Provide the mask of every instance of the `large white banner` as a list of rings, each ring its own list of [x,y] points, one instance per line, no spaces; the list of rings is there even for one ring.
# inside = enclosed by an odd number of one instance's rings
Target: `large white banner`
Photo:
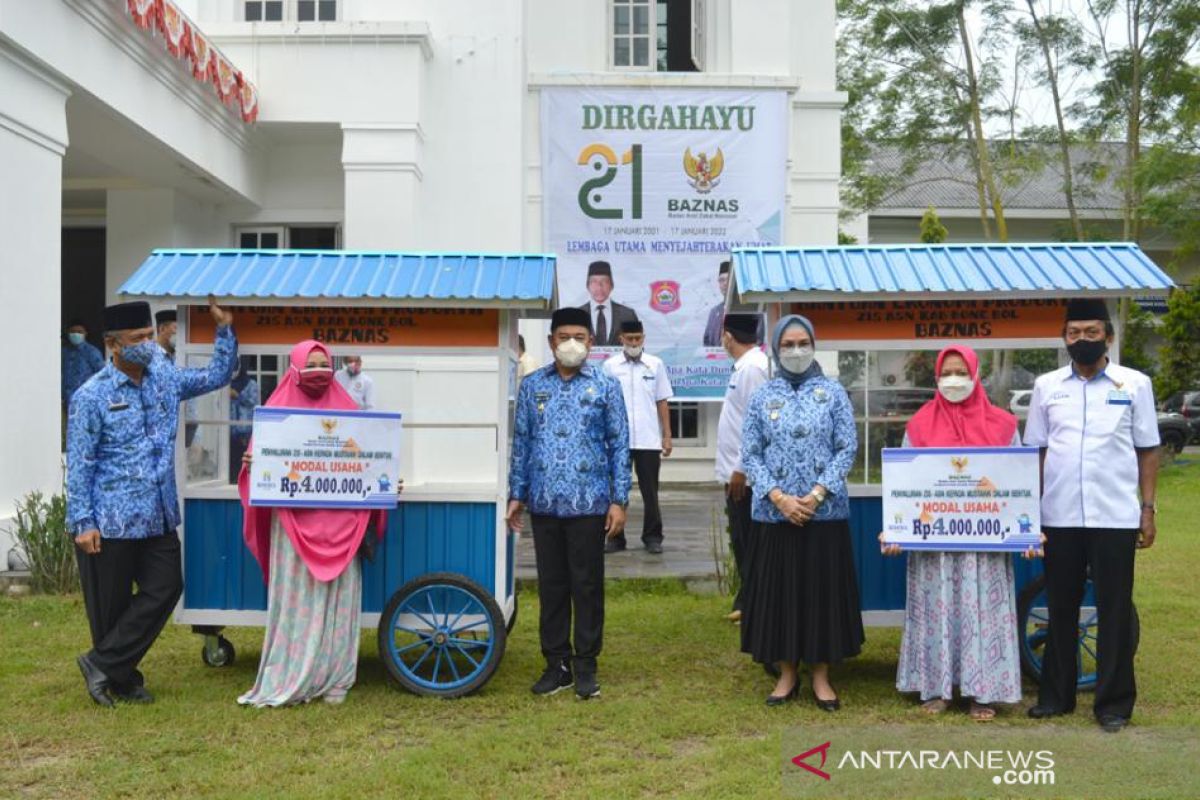
[[[779,245],[785,200],[787,145],[787,94],[781,90],[635,89],[545,88],[541,103],[544,230],[545,248],[558,255],[558,293],[562,306],[587,306],[598,329],[596,359],[612,354],[622,321],[638,318],[645,326],[647,350],[664,358],[678,399],[718,399],[723,396],[731,366],[719,342],[727,277],[718,274],[732,247]],[[606,309],[602,320],[597,317],[597,303]]]

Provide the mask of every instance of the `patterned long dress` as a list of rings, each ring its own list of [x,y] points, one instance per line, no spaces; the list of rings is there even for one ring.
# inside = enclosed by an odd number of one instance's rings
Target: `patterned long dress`
[[[356,557],[340,576],[327,583],[316,580],[295,551],[277,515],[272,515],[270,575],[268,590],[268,619],[256,683],[250,691],[238,698],[239,704],[261,707],[273,707],[309,702],[319,697],[330,703],[342,703],[356,679],[359,640],[362,581],[359,561]]]
[[[922,702],[935,698],[952,699],[954,687],[958,686],[961,695],[981,703],[1018,703],[1021,697],[1015,586],[1011,553],[978,553],[908,552],[906,613],[897,674],[897,689],[902,692],[919,692]],[[1019,435],[1014,437],[1013,446],[1020,446]],[[906,435],[903,446],[911,446]]]

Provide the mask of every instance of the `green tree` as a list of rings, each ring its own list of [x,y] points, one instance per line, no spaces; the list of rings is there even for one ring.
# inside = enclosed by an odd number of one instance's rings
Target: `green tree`
[[[1195,282],[1189,289],[1175,289],[1168,300],[1168,312],[1162,319],[1161,333],[1165,342],[1160,351],[1160,367],[1155,377],[1155,393],[1158,398],[1165,399],[1177,392],[1200,388],[1200,282]]]
[[[927,244],[935,244],[945,242],[948,235],[948,230],[941,222],[935,209],[931,205],[924,213],[920,223],[920,242]]]
[[[1149,351],[1150,338],[1154,330],[1154,315],[1148,312],[1135,302],[1131,302],[1127,321],[1120,344],[1120,364],[1153,376],[1156,371],[1156,363]]]
[[[933,3],[915,0],[839,0],[839,82],[850,98],[843,112],[843,201],[848,212],[861,212],[875,207],[896,188],[903,187],[923,161],[957,150],[970,160],[984,234],[991,239],[991,219],[995,220],[1001,241],[1007,238],[999,186],[984,128],[985,122],[998,113],[992,102],[1000,83],[999,65],[1007,49],[1007,0],[953,0]],[[890,176],[872,168],[871,155],[881,143],[896,147],[902,161]],[[966,24],[967,10],[978,11],[985,25],[979,37],[973,37]]]

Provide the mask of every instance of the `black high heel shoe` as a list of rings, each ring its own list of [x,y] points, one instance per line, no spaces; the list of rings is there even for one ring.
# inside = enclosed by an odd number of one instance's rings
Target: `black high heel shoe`
[[[768,695],[764,703],[770,707],[774,707],[779,706],[793,699],[797,696],[799,683],[797,682],[789,692],[783,696],[779,696],[772,694]]]
[[[823,711],[831,713],[840,710],[840,700],[836,695],[833,699],[827,700],[823,700],[819,698],[814,690],[813,692],[815,704]],[[830,688],[833,688],[831,684]]]

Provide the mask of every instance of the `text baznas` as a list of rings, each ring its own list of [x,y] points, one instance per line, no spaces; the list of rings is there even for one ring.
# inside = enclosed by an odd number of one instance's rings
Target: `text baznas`
[[[733,130],[749,131],[753,128],[755,107],[751,105],[629,105],[594,105],[584,104],[582,108],[583,115],[582,126],[584,130],[600,129],[615,130]]]

